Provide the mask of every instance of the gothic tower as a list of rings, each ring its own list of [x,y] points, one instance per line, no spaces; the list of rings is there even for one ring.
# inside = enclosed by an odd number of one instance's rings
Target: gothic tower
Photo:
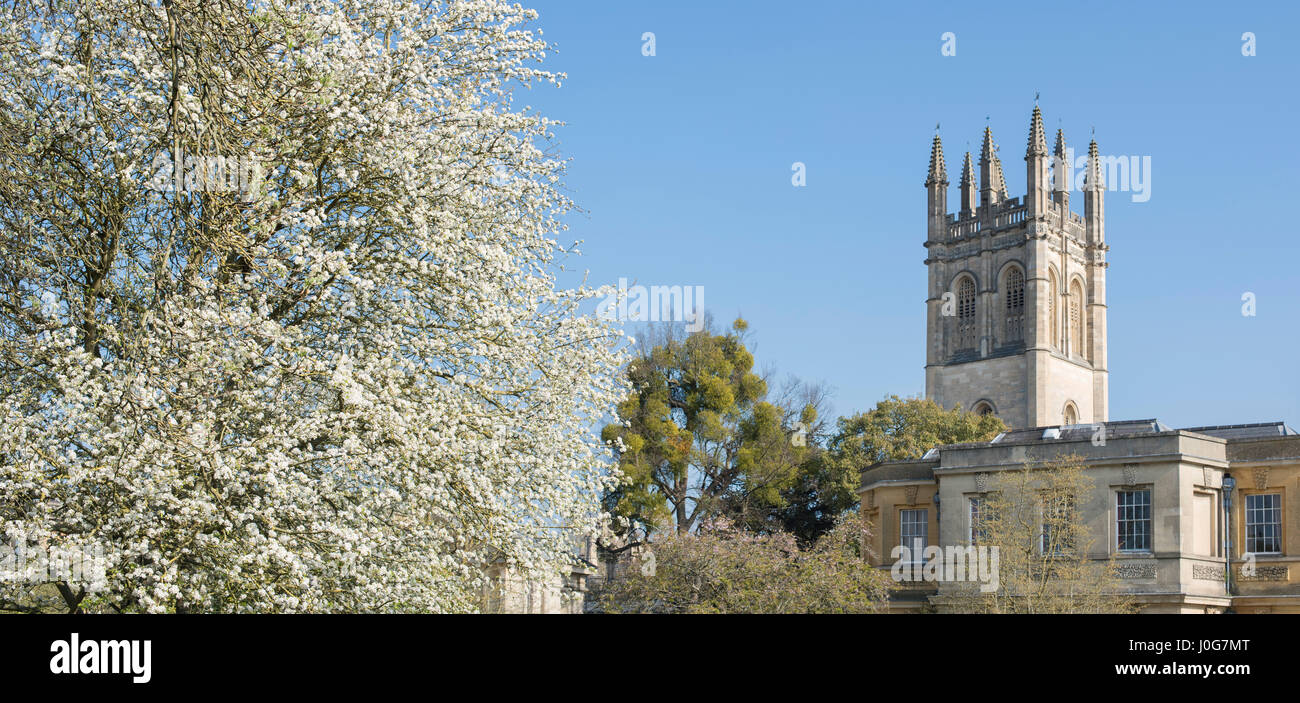
[[[1053,157],[1049,157],[1040,109],[1034,106],[1026,154],[1026,196],[1010,199],[992,130],[985,128],[979,162],[978,202],[971,154],[965,154],[960,180],[960,209],[951,215],[947,210],[948,177],[940,137],[934,136],[926,185],[928,206],[927,266],[928,270],[926,396],[945,407],[957,406],[995,414],[1017,428],[1107,421],[1108,392],[1105,282],[1104,191],[1096,142],[1091,142],[1082,180],[1084,215],[1069,210],[1069,186],[1074,180],[1063,133],[1058,130]]]

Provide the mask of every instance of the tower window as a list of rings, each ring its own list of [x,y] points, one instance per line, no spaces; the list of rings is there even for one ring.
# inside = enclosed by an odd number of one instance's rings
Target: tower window
[[[974,280],[967,276],[962,278],[958,286],[957,305],[958,349],[963,350],[975,349],[976,327],[976,294]]]
[[[1023,337],[1023,320],[1025,293],[1025,285],[1024,276],[1019,268],[1012,267],[1007,274],[1004,282],[1005,296],[1006,338],[1008,342],[1020,341]]]
[[[1061,347],[1060,336],[1060,325],[1058,317],[1058,301],[1059,293],[1057,279],[1054,272],[1049,272],[1048,320],[1048,324],[1050,329],[1049,336],[1051,346],[1058,349]]]
[[[1077,280],[1072,283],[1070,291],[1069,310],[1070,344],[1070,354],[1078,356],[1085,356],[1084,347],[1083,321],[1081,312],[1083,295],[1083,290]]]
[[[1064,425],[1073,425],[1078,424],[1078,413],[1073,403],[1067,403],[1063,415]]]

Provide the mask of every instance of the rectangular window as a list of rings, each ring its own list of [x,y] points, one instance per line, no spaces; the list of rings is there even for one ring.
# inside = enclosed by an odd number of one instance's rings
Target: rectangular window
[[[1118,491],[1116,495],[1117,539],[1116,548],[1121,552],[1151,551],[1151,491],[1147,489]]]
[[[987,532],[982,528],[980,521],[984,502],[982,497],[975,496],[969,498],[969,513],[968,542],[972,545],[977,545],[985,541]]]
[[[1281,494],[1255,494],[1245,496],[1245,502],[1246,552],[1256,554],[1281,554]]]
[[[909,549],[912,562],[917,563],[924,561],[924,550],[927,544],[928,536],[928,511],[924,509],[905,509],[900,511],[900,545]]]
[[[1073,501],[1067,497],[1045,499],[1042,508],[1042,523],[1040,553],[1056,556],[1069,554],[1073,550],[1071,525],[1075,518]]]

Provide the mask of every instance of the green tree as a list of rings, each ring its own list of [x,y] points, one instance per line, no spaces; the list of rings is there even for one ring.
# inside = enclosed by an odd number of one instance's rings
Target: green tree
[[[825,533],[845,512],[856,507],[862,470],[880,461],[919,458],[928,450],[940,445],[966,442],[987,441],[1007,428],[1002,421],[991,415],[981,415],[958,408],[947,410],[927,399],[899,397],[895,395],[880,401],[873,410],[838,419],[836,430],[828,440],[826,450],[809,452],[795,481],[784,490],[782,505],[777,511],[777,518],[784,529],[793,533],[806,543]]]
[[[782,491],[793,485],[813,445],[818,412],[813,402],[795,409],[767,401],[768,382],[753,370],[754,360],[744,341],[746,322],[737,319],[729,332],[718,334],[707,328],[680,339],[670,331],[643,340],[640,355],[629,364],[628,376],[635,390],[618,408],[619,422],[606,426],[603,439],[614,442],[625,483],[605,495],[605,507],[625,525],[635,525],[647,534],[670,527],[682,533],[691,530],[703,520],[724,516],[739,524],[763,523],[772,508],[782,502]]]

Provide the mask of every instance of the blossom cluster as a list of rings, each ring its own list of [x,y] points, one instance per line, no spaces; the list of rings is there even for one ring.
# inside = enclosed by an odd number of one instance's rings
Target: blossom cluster
[[[0,150],[14,156],[0,162],[0,514],[6,528],[45,543],[102,547],[107,581],[80,605],[130,611],[472,611],[484,563],[502,559],[526,573],[557,574],[569,567],[574,540],[600,526],[599,494],[612,482],[608,452],[591,430],[622,395],[620,332],[578,307],[608,291],[558,288],[554,270],[566,252],[555,240],[570,204],[559,189],[564,163],[546,153],[555,123],[514,102],[516,91],[561,78],[539,68],[548,45],[528,27],[535,13],[498,0],[469,0],[442,5],[394,0],[219,0],[16,3],[0,22]],[[160,152],[254,158],[266,168],[256,193],[159,190],[148,183]],[[21,597],[10,584],[0,584],[0,602]]]

